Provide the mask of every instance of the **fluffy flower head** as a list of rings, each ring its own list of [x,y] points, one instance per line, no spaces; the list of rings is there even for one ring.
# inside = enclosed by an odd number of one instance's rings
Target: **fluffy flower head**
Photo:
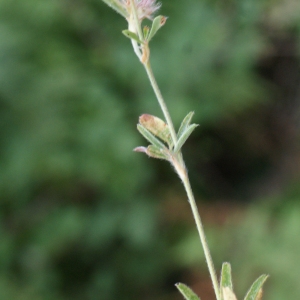
[[[136,8],[137,14],[140,21],[146,18],[152,20],[154,15],[161,6],[161,4],[156,2],[156,0],[120,0],[121,3],[128,13],[129,17],[131,14],[131,5],[130,1],[133,1]]]

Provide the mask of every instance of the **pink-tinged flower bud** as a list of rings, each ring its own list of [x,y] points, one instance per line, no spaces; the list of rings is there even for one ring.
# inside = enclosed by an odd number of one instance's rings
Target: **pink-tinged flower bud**
[[[139,117],[139,123],[143,126],[153,134],[169,145],[170,149],[173,145],[173,143],[169,129],[169,127],[164,121],[157,117],[148,114],[144,114]]]

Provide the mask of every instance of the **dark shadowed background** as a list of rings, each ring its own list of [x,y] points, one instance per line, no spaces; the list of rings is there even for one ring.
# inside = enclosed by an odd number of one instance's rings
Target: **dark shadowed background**
[[[193,287],[204,300],[214,299],[203,254],[183,188],[169,165],[132,151],[137,146],[148,144],[135,130],[139,115],[146,113],[162,116],[142,66],[134,55],[130,42],[121,33],[127,22],[99,0],[0,0],[0,291],[0,300],[182,300],[173,285],[181,280]],[[195,111],[194,121],[200,125],[183,148],[185,158],[218,272],[223,261],[231,261],[237,296],[241,299],[252,282],[262,273],[270,274],[265,290],[265,300],[300,299],[300,153],[299,149],[300,85],[300,2],[296,0],[164,0],[160,13],[169,17],[166,24],[155,37],[151,46],[152,65],[176,126],[189,111]]]

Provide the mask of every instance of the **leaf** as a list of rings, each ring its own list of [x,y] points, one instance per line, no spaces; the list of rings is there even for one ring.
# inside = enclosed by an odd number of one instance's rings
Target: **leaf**
[[[146,153],[149,157],[166,160],[170,161],[169,160],[168,152],[167,154],[165,150],[164,152],[164,149],[159,148],[153,145],[149,145],[146,149],[146,147],[138,147],[133,150],[136,152],[142,152]]]
[[[153,134],[168,144],[170,148],[173,146],[173,142],[171,136],[168,125],[162,120],[159,118],[148,114],[144,114],[140,116],[139,121],[142,126],[143,126]]]
[[[150,29],[149,26],[144,26],[143,28],[143,32],[144,40],[147,40],[148,38],[149,33]]]
[[[124,17],[126,18],[127,16],[127,12],[125,8],[121,5],[120,1],[116,0],[101,0],[104,2],[113,9]]]
[[[228,287],[222,287],[222,295],[224,300],[237,300],[237,299],[235,295],[231,288],[227,286]]]
[[[220,289],[222,292],[222,288],[229,287],[232,291],[233,289],[232,279],[231,272],[231,266],[228,262],[224,262],[222,266],[221,276],[220,283]],[[223,295],[221,295],[222,300],[223,299]]]
[[[154,17],[156,18],[153,20],[151,29],[148,37],[148,41],[150,41],[161,27],[166,23],[167,17],[163,16],[159,15],[161,16]]]
[[[264,283],[268,277],[268,275],[264,275],[266,274],[262,275],[252,284],[252,285],[248,291],[244,299],[245,300],[259,300],[262,294],[262,287]]]
[[[194,130],[198,125],[196,124],[192,124],[182,133],[175,146],[174,150],[175,154],[178,150],[179,152],[183,145]]]
[[[138,123],[137,128],[142,135],[152,144],[161,149],[163,149],[165,147],[163,143],[162,143],[149,131],[144,127]]]
[[[175,284],[175,285],[182,295],[183,295],[186,300],[200,300],[200,298],[186,285],[182,283],[179,283]]]
[[[142,44],[144,44],[144,42],[139,39],[137,35],[133,32],[130,31],[126,29],[127,30],[123,30],[122,33],[128,38],[133,39],[139,43]]]
[[[151,157],[160,159],[169,160],[169,156],[168,155],[164,149],[161,149],[153,145],[149,145],[147,148],[147,155]]]
[[[182,134],[190,124],[192,118],[194,114],[194,112],[189,112],[191,113],[188,113],[186,117],[183,120],[179,129],[178,134],[177,133],[178,139],[179,139]]]

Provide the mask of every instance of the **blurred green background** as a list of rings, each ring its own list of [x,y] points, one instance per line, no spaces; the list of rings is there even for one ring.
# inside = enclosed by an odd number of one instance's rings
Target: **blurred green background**
[[[173,285],[180,280],[193,287],[204,300],[214,299],[203,256],[184,191],[177,177],[167,163],[150,159],[132,151],[134,147],[147,144],[137,132],[136,125],[139,115],[146,113],[162,116],[142,67],[133,53],[130,42],[121,33],[127,22],[99,0],[0,0],[0,7],[0,233],[0,300],[139,300],[182,300]],[[164,0],[161,13],[169,17],[166,24],[153,40],[151,50],[153,68],[177,128],[187,112],[195,110],[194,122],[201,124],[183,149],[193,186],[203,219],[217,270],[221,268],[222,261],[231,261],[237,294],[240,300],[254,279],[264,272],[272,275],[266,284],[265,299],[300,299],[299,271],[300,245],[300,165],[299,139],[300,95],[300,2],[296,0]]]

